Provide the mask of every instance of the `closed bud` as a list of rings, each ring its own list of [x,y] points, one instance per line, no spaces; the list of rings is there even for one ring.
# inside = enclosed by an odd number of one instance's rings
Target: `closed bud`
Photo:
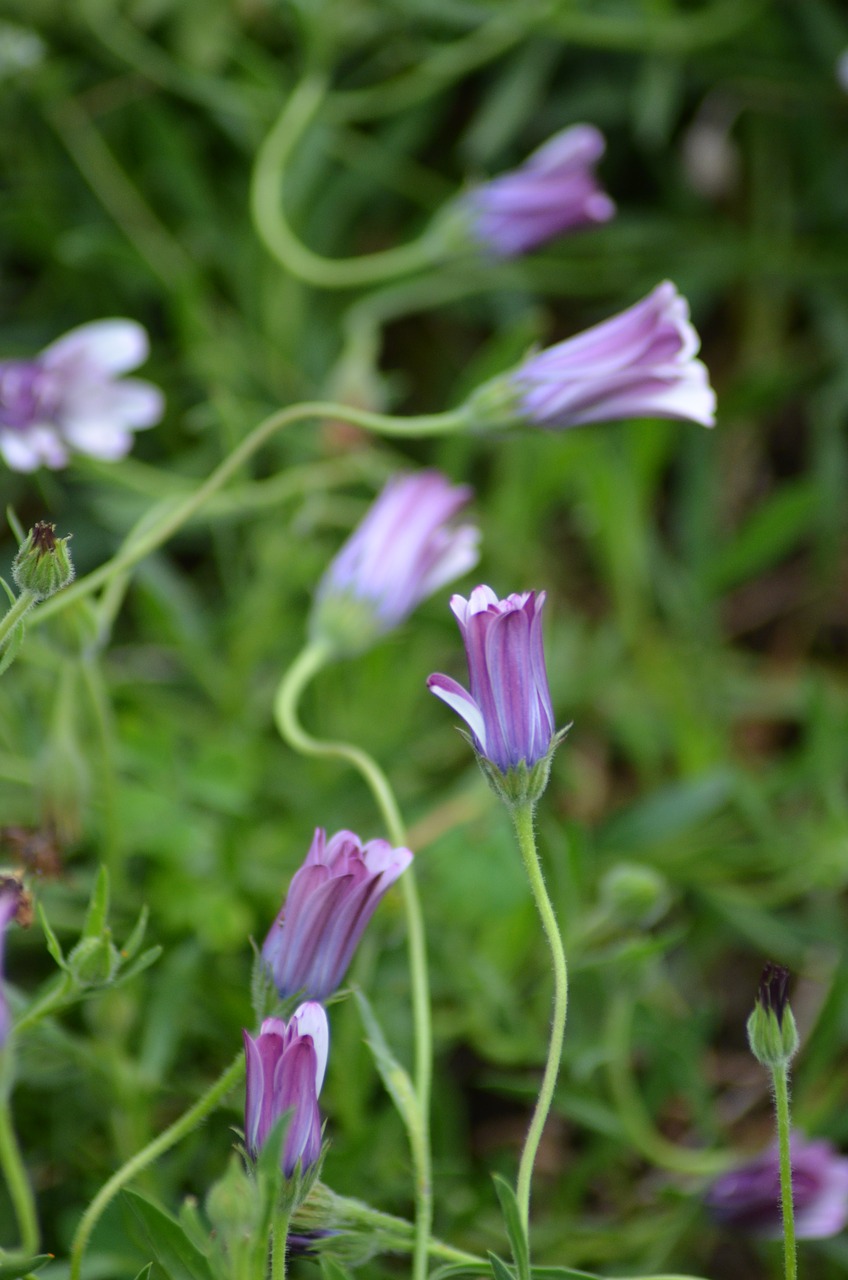
[[[20,590],[29,592],[37,601],[46,599],[71,583],[74,579],[75,573],[68,549],[70,537],[60,538],[55,537],[55,526],[46,522],[36,522],[19,549],[12,566],[13,579]]]
[[[781,966],[770,963],[764,967],[754,1010],[748,1019],[747,1032],[751,1051],[761,1064],[770,1068],[787,1066],[797,1050],[799,1039],[796,1025],[787,997],[789,972]]]
[[[104,986],[111,982],[117,974],[121,962],[119,953],[111,941],[111,937],[108,932],[100,937],[83,938],[68,956],[68,966],[77,982],[83,987]]]
[[[667,880],[653,868],[632,863],[619,863],[608,870],[601,881],[600,890],[601,901],[615,921],[624,926],[649,928],[664,916],[672,902]]]

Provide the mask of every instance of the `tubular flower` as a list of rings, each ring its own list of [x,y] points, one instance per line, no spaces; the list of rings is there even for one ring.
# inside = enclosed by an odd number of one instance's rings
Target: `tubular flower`
[[[326,1014],[320,1004],[311,1001],[301,1005],[287,1023],[278,1017],[263,1020],[258,1038],[243,1032],[246,1060],[245,1140],[248,1152],[255,1158],[276,1121],[287,1112],[291,1112],[282,1155],[282,1165],[285,1176],[291,1178],[299,1162],[303,1173],[317,1162],[321,1149],[321,1127],[318,1099],[326,1068],[329,1036]]]
[[[797,1133],[791,1136],[792,1181],[796,1237],[810,1239],[825,1238],[839,1233],[848,1222],[848,1159],[838,1154],[827,1140],[809,1140]],[[713,1217],[722,1225],[747,1233],[777,1238],[783,1230],[780,1202],[779,1150],[776,1143],[754,1160],[719,1177],[707,1193],[706,1204]]]
[[[556,731],[543,650],[541,613],[546,593],[513,594],[501,601],[488,586],[478,586],[467,600],[457,594],[451,598],[451,608],[457,619],[465,645],[469,674],[470,692],[446,675],[435,674],[428,677],[428,687],[466,721],[478,757],[496,788],[508,800],[537,798],[546,785],[552,754],[562,735]]]
[[[141,325],[126,319],[108,319],[85,324],[68,332],[31,360],[0,360],[0,452],[10,468],[29,473],[41,465],[56,469],[66,466],[72,451],[107,460],[122,458],[131,448],[133,431],[153,426],[162,417],[164,402],[161,390],[145,380],[119,377],[145,361],[149,347],[147,334]]]
[[[469,405],[482,425],[507,425],[523,421],[554,429],[605,421],[644,417],[690,420],[708,427],[714,425],[716,401],[705,365],[695,358],[701,342],[690,321],[688,303],[668,280],[635,305],[616,316],[530,357],[510,374],[492,380],[476,391]]]
[[[363,845],[356,834],[342,830],[327,840],[325,831],[317,828],[304,865],[294,874],[285,903],[262,946],[262,958],[282,999],[303,992],[314,1000],[324,1000],[337,989],[350,963],[357,944],[382,896],[412,861],[413,854],[406,848],[393,848],[387,841],[378,839]]]
[[[601,190],[594,173],[594,166],[604,153],[605,141],[599,130],[589,124],[579,124],[561,131],[536,150],[520,167],[479,186],[459,201],[470,214],[474,238],[500,258],[518,256],[564,233],[592,224],[608,221],[615,213],[615,203]]]
[[[377,638],[402,623],[422,600],[472,567],[478,560],[479,529],[472,525],[451,526],[450,520],[470,501],[473,492],[466,486],[453,486],[440,472],[432,470],[397,476],[390,479],[362,521],[327,570],[317,590],[311,625],[312,636],[328,643],[338,653],[356,653],[369,647]]]

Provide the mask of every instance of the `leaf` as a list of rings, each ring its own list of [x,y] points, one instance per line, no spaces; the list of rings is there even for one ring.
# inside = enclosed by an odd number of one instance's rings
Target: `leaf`
[[[131,960],[139,950],[145,934],[149,913],[146,905],[142,907],[137,921],[129,936],[121,949],[121,955],[124,960]]]
[[[20,522],[14,509],[10,503],[6,508],[6,517],[10,528],[14,534],[18,544],[23,543],[26,539],[26,532]]]
[[[322,1274],[325,1280],[350,1280],[350,1273],[335,1261],[325,1256],[320,1256],[320,1263]]]
[[[532,1280],[603,1280],[595,1274],[563,1266],[543,1266],[541,1267],[532,1267],[531,1272]],[[653,1280],[662,1280],[659,1276]],[[670,1276],[667,1280],[671,1280]]]
[[[153,1263],[148,1263],[137,1275],[133,1280],[149,1280],[150,1275]]]
[[[162,954],[164,949],[161,945],[156,945],[146,951],[125,969],[122,969],[112,985],[116,986],[133,978],[156,962]]]
[[[439,1268],[431,1274],[430,1280],[478,1280],[482,1277],[489,1278],[491,1270],[488,1264],[482,1262],[478,1264],[465,1263],[449,1264]]]
[[[385,1087],[410,1133],[417,1133],[420,1128],[418,1101],[409,1075],[394,1056],[389,1047],[370,1004],[362,992],[354,988],[354,993],[366,1033],[366,1042],[371,1051],[374,1061]]]
[[[515,1280],[515,1275],[512,1269],[496,1255],[490,1252],[488,1255],[491,1271],[494,1280]]]
[[[95,882],[82,933],[80,938],[101,938],[106,927],[109,904],[109,879],[107,867],[101,865]]]
[[[153,1259],[162,1269],[169,1280],[212,1280],[212,1273],[207,1259],[190,1239],[177,1221],[158,1206],[136,1192],[124,1190],[123,1197],[133,1214],[143,1246],[153,1254]]]
[[[11,635],[6,641],[0,661],[0,676],[4,673],[12,664],[20,652],[24,638],[26,624],[22,618],[13,630]]]
[[[48,921],[42,905],[38,902],[37,907],[38,918],[44,933],[48,952],[60,968],[67,971],[68,967],[65,961],[61,946],[53,930]]]
[[[0,1262],[0,1280],[18,1280],[39,1270],[54,1259],[54,1254],[44,1254],[31,1257],[22,1261],[12,1262]]]
[[[519,1280],[529,1280],[530,1272],[530,1257],[528,1240],[521,1219],[518,1203],[512,1187],[500,1174],[494,1174],[493,1179],[503,1215],[517,1270]]]

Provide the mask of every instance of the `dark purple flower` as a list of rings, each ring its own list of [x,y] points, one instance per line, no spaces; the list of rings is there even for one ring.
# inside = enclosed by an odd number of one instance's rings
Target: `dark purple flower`
[[[318,1099],[326,1068],[329,1036],[326,1014],[320,1004],[311,1001],[301,1005],[287,1023],[278,1017],[263,1020],[258,1038],[243,1032],[246,1060],[245,1139],[248,1152],[255,1158],[276,1121],[287,1112],[291,1113],[284,1143],[282,1165],[285,1177],[291,1177],[299,1161],[304,1172],[318,1160],[321,1148],[321,1127]]]
[[[789,971],[785,967],[769,962],[764,966],[759,985],[757,999],[762,1008],[773,1013],[777,1021],[778,1027],[781,1027],[785,1010],[787,1006],[788,994]]]
[[[131,449],[133,432],[156,424],[163,414],[163,397],[158,388],[143,380],[118,376],[142,364],[148,353],[147,333],[138,323],[123,319],[109,319],[83,325],[64,335],[31,360],[0,360],[0,452],[10,468],[27,473],[42,465],[56,469],[66,465],[72,451],[107,460],[121,458]]]
[[[3,986],[6,929],[18,912],[21,903],[22,891],[20,883],[12,876],[0,877],[0,1050],[6,1043],[11,1027],[11,1017]]]
[[[543,651],[541,612],[546,594],[530,592],[500,600],[488,586],[477,586],[468,600],[454,594],[450,605],[458,621],[465,645],[469,673],[470,693],[446,675],[434,674],[428,678],[428,688],[461,716],[469,727],[477,753],[504,775],[523,763],[528,770],[549,756],[557,738]]]
[[[311,629],[315,636],[329,641],[338,652],[356,652],[369,646],[375,639],[402,623],[422,600],[475,565],[478,558],[479,529],[472,525],[451,526],[452,519],[470,500],[473,492],[466,486],[454,486],[437,470],[393,476],[325,573],[317,589]]]
[[[825,1238],[839,1233],[848,1221],[848,1159],[838,1154],[827,1140],[809,1140],[796,1133],[791,1136],[792,1180],[796,1234],[798,1238]],[[781,1195],[778,1146],[774,1144],[754,1160],[719,1177],[707,1193],[706,1204],[713,1217],[722,1225],[744,1232],[769,1237],[779,1237],[782,1233]]]
[[[285,903],[262,946],[262,957],[282,999],[302,992],[314,1000],[324,1000],[337,989],[348,967],[360,937],[383,895],[412,861],[413,854],[406,848],[393,848],[387,841],[378,839],[363,845],[356,834],[342,830],[327,840],[324,829],[317,829],[304,865],[294,874]]]
[[[536,150],[520,167],[481,185],[459,201],[471,215],[473,236],[493,253],[502,257],[518,256],[563,233],[610,219],[615,211],[614,202],[601,190],[594,173],[594,166],[605,150],[605,141],[601,132],[589,124],[579,124],[561,131]]]
[[[479,387],[469,402],[469,410],[481,425],[505,425],[525,421],[550,429],[566,428],[589,423],[643,417],[691,420],[706,426],[714,426],[716,401],[705,365],[695,357],[701,343],[689,320],[688,303],[667,280],[635,305],[616,316],[528,358],[518,368]]]

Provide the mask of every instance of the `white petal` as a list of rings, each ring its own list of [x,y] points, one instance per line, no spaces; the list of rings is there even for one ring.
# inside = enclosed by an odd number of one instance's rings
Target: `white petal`
[[[298,1034],[312,1039],[316,1054],[316,1094],[320,1093],[326,1070],[329,1045],[329,1030],[326,1014],[321,1004],[315,1001],[308,1001],[298,1007],[291,1019],[296,1025]]]
[[[105,373],[121,373],[135,368],[148,357],[149,343],[145,328],[132,320],[115,318],[93,322],[75,328],[45,348],[40,357],[45,367],[70,373],[79,365],[95,368]]]

